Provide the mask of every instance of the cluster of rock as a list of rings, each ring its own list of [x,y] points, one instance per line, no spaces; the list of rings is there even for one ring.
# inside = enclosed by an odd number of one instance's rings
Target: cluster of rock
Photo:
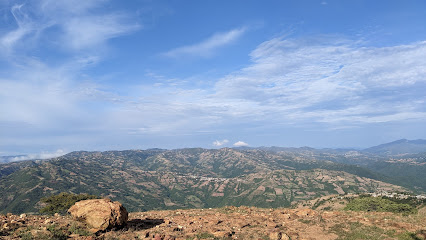
[[[118,202],[114,202],[108,199],[93,199],[78,202],[69,209],[70,216],[61,216],[57,214],[53,216],[27,215],[23,214],[19,216],[11,214],[0,215],[0,240],[22,239],[24,235],[28,239],[65,239],[93,240],[98,239],[152,239],[156,240],[215,239],[267,239],[274,240],[321,239],[326,240],[343,238],[331,229],[339,228],[343,231],[349,230],[352,223],[356,223],[356,226],[364,226],[377,228],[384,232],[389,231],[396,234],[415,233],[418,239],[426,239],[426,231],[417,231],[421,229],[426,229],[426,212],[420,213],[416,217],[397,215],[391,213],[359,212],[319,211],[308,209],[266,209],[251,207],[227,207],[216,209],[197,209],[141,212],[128,214],[125,208]],[[60,234],[63,238],[58,238],[55,234]]]
[[[6,215],[0,215],[0,236],[2,236],[21,227],[25,225],[26,219],[26,214],[22,214],[19,216],[9,213]]]

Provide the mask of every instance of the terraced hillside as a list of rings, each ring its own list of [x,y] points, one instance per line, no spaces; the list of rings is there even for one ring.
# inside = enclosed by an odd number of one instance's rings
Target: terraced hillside
[[[197,149],[165,150],[145,150],[94,152],[74,152],[58,158],[29,165],[4,175],[0,180],[0,208],[4,212],[36,212],[40,206],[39,198],[61,192],[86,193],[107,197],[121,202],[131,211],[139,211],[155,209],[196,208],[218,207],[229,205],[243,205],[263,207],[286,207],[297,201],[333,194],[368,192],[380,190],[403,191],[402,187],[383,182],[381,176],[360,167],[327,161],[318,161],[259,150],[238,150],[225,148],[218,150]]]

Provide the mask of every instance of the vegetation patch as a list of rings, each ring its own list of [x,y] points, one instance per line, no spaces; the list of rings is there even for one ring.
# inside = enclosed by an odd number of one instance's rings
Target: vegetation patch
[[[53,224],[49,226],[48,225],[47,230],[53,235],[49,238],[51,239],[58,240],[66,240],[68,238],[68,234],[60,228],[58,227],[54,224]]]
[[[206,232],[201,233],[197,234],[197,238],[200,239],[216,239],[214,235],[210,233]]]
[[[376,197],[358,197],[360,198],[355,198],[349,201],[344,210],[357,211],[363,211],[388,212],[397,213],[410,214],[417,213],[417,209],[414,207],[406,203],[399,203],[388,198]]]
[[[74,204],[78,201],[90,199],[95,199],[100,197],[98,197],[93,195],[85,194],[75,194],[63,192],[57,195],[49,196],[51,197],[42,198],[40,201],[48,205],[44,206],[41,210],[40,208],[40,213],[44,214],[48,214],[52,215],[56,213],[65,214],[68,209]]]
[[[360,239],[379,240],[389,239],[408,240],[415,240],[419,239],[414,233],[406,232],[400,234],[396,234],[394,230],[385,230],[376,226],[369,226],[356,222],[351,222],[346,224],[344,223],[334,225],[329,231],[332,232],[339,236],[337,240],[356,240]]]
[[[92,234],[87,230],[88,229],[75,223],[72,223],[70,227],[69,226],[68,231],[72,234],[76,234],[82,236],[89,236]]]

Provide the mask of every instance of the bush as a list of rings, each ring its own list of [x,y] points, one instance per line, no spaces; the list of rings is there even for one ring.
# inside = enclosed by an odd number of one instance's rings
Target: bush
[[[408,214],[417,212],[417,209],[408,204],[404,204],[395,202],[391,200],[380,197],[362,197],[353,199],[346,205],[345,210],[358,211],[371,211],[384,212],[403,213]]]
[[[89,199],[93,199],[100,198],[94,195],[84,194],[75,194],[63,192],[57,195],[49,196],[51,197],[42,198],[40,201],[47,204],[46,206],[41,209],[40,208],[40,213],[53,215],[55,213],[65,214],[68,209],[75,203],[78,201]]]

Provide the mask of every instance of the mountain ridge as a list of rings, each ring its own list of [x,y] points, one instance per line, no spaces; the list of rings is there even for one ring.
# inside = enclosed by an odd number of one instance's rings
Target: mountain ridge
[[[244,205],[266,207],[287,207],[296,201],[333,194],[384,191],[406,191],[406,189],[383,181],[389,182],[386,177],[361,167],[331,161],[315,160],[300,154],[288,153],[274,153],[261,150],[238,150],[229,148],[213,149],[192,148],[176,150],[136,150],[93,152],[74,152],[49,160],[41,161],[35,165],[22,168],[0,178],[0,210],[14,212],[37,211],[38,201],[42,196],[50,195],[65,191],[75,193],[87,193],[111,198],[123,202],[132,211],[157,209],[196,208],[218,207],[229,205]]]
[[[354,151],[358,152],[380,154],[388,155],[397,154],[410,154],[426,152],[426,140],[422,139],[410,140],[404,139],[400,139],[394,141],[362,149],[358,148],[315,148],[307,146],[297,147],[286,147],[274,146],[266,147],[268,146],[252,147],[247,146],[239,147],[223,147],[226,148],[230,148],[240,150],[249,150],[256,149],[277,152],[281,151],[292,152],[310,151],[315,152],[325,152],[342,153]],[[0,156],[0,164],[8,163],[17,161],[21,160],[13,160],[25,157],[28,155],[24,155],[20,155],[6,156]],[[189,148],[170,149],[154,148],[150,148],[143,151],[170,151],[184,149],[208,149],[210,148],[193,147]],[[97,152],[120,151],[120,150],[92,151],[82,150],[69,152]],[[35,157],[30,159],[24,159],[27,160],[41,160]],[[389,150],[390,147],[395,150]],[[52,159],[50,158],[44,158],[47,159]],[[398,150],[394,149],[398,148]]]

